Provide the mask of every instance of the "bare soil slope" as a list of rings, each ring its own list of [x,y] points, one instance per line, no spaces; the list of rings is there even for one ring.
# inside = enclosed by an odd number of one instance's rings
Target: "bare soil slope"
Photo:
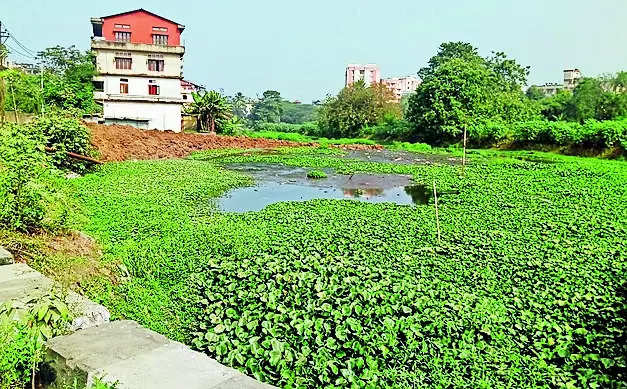
[[[176,133],[168,131],[142,130],[130,126],[118,125],[104,125],[92,123],[86,123],[91,131],[93,145],[100,153],[99,159],[103,161],[119,161],[133,159],[155,159],[183,157],[196,150],[223,148],[272,148],[284,146],[297,146],[310,145],[277,140],[257,139],[245,137],[221,136],[217,135]]]

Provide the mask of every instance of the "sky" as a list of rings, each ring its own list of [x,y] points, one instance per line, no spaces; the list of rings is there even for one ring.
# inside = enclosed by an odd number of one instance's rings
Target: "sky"
[[[441,0],[437,1],[409,0],[317,0],[313,1],[275,0],[187,1],[161,0],[144,1],[126,0],[89,1],[83,0],[20,0],[7,5],[0,4],[0,21],[23,45],[34,51],[59,44],[65,46],[74,45],[85,50],[89,48],[91,33],[90,17],[98,17],[143,8],[187,26],[182,36],[186,51],[184,58],[184,78],[230,95],[239,92],[254,97],[269,89],[278,90],[286,99],[310,102],[338,92],[344,85],[345,66],[350,63],[377,63],[384,77],[414,75],[437,51],[439,44],[448,41],[466,41],[477,47],[483,56],[493,51],[502,51],[522,64],[532,66],[528,84],[562,81],[562,69],[579,68],[586,77],[627,69],[627,0]],[[16,55],[13,60],[26,60]]]

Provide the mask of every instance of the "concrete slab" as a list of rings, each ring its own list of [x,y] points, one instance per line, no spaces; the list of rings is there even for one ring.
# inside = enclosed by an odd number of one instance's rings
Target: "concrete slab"
[[[115,321],[103,325],[79,331],[71,335],[54,338],[47,343],[48,353],[46,360],[50,360],[50,367],[56,372],[57,380],[50,388],[62,388],[66,385],[76,382],[80,385],[90,385],[97,378],[107,382],[117,382],[117,389],[162,389],[169,388],[204,389],[213,388],[268,389],[274,387],[259,382],[234,369],[225,366],[203,354],[192,350],[180,343],[171,341],[153,331],[144,328],[133,321]]]
[[[4,247],[0,246],[0,265],[6,265],[14,263],[14,259],[12,254],[7,250]]]
[[[52,280],[44,276],[27,265],[22,263],[0,266],[0,303],[11,301],[27,307],[33,304],[39,299],[48,294],[55,284]],[[89,300],[70,290],[67,290],[66,303],[75,316],[75,318],[70,326],[70,330],[82,329],[110,321],[110,313],[106,308]]]

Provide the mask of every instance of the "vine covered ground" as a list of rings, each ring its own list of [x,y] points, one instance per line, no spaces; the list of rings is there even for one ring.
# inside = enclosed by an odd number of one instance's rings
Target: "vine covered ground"
[[[118,316],[129,318],[203,351],[223,363],[280,387],[625,387],[625,317],[627,230],[627,169],[624,162],[524,153],[473,153],[462,177],[460,165],[418,165],[366,162],[343,159],[339,150],[292,149],[269,154],[216,150],[196,153],[191,159],[112,163],[74,182],[90,221],[85,229],[98,240],[108,261],[123,263],[117,284],[105,281],[91,285],[90,295],[106,304]],[[318,168],[334,168],[343,173],[364,172],[411,174],[417,182],[436,186],[445,193],[438,199],[442,243],[437,242],[433,199],[429,206],[405,206],[336,200],[278,203],[258,212],[235,214],[217,212],[211,200],[233,187],[252,184],[249,178],[220,166],[228,162],[270,162]]]

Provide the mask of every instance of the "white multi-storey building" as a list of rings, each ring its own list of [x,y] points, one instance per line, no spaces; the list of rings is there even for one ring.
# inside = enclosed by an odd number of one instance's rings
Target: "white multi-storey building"
[[[181,111],[183,102],[181,82],[182,78],[182,61],[185,49],[179,42],[184,26],[139,8],[138,10],[92,19],[93,34],[91,47],[96,57],[96,67],[98,74],[94,79],[95,99],[102,103],[105,122],[127,124],[147,129],[169,130],[179,132],[181,128]]]

